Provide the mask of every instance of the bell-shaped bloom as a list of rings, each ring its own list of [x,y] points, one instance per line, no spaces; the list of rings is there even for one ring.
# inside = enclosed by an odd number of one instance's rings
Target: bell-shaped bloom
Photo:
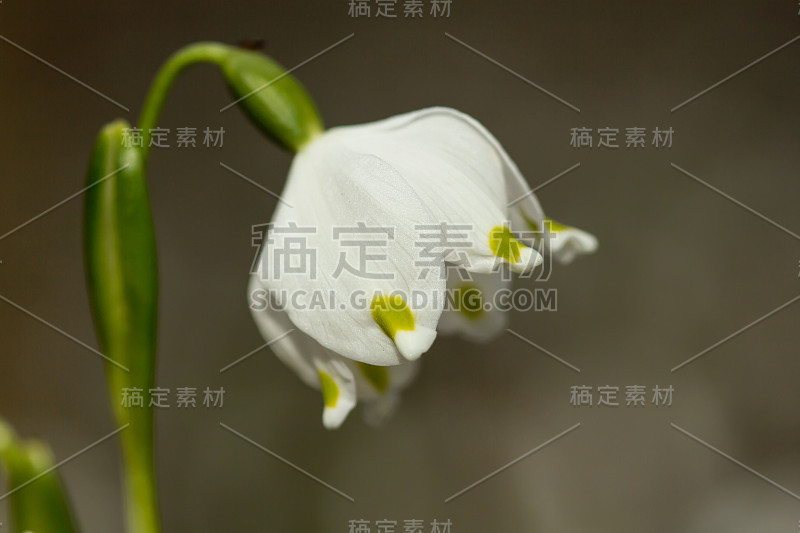
[[[472,338],[486,338],[503,328],[503,317],[499,311],[462,306],[441,322],[449,292],[458,284],[454,272],[472,274],[472,285],[464,284],[463,302],[473,299],[468,288],[482,301],[504,286],[497,273],[499,268],[527,274],[544,260],[532,241],[519,235],[535,226],[542,228],[546,220],[536,197],[498,141],[475,119],[450,108],[429,108],[368,124],[333,128],[317,135],[297,153],[251,282],[251,294],[268,294],[271,305],[251,307],[263,335],[268,341],[292,328],[299,330],[274,343],[275,352],[305,381],[321,389],[325,400],[325,426],[337,427],[358,399],[391,398],[377,403],[386,413],[397,397],[395,393],[413,374],[408,365],[431,347],[439,325],[445,331],[459,331]],[[382,394],[371,379],[380,367],[387,367],[388,378],[381,372]]]

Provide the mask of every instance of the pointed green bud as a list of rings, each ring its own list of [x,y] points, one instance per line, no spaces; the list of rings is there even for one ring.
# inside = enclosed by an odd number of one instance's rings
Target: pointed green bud
[[[126,473],[129,533],[155,532],[159,530],[154,477],[153,407],[129,408],[122,405],[121,398],[125,389],[139,389],[142,394],[154,387],[156,357],[157,281],[156,241],[143,167],[143,158],[140,148],[125,147],[123,140],[128,124],[120,119],[101,129],[90,160],[85,209],[85,257],[89,297],[101,350],[112,362],[106,365],[112,410],[119,425],[131,424],[121,437]]]
[[[140,149],[124,146],[124,132],[130,126],[120,119],[108,125],[101,130],[90,161],[85,206],[85,246],[88,286],[92,309],[101,348],[105,354],[118,364],[109,366],[110,373],[129,386],[149,385],[153,370],[156,332],[157,276],[155,236],[146,184],[142,168]]]
[[[69,502],[64,487],[57,470],[53,470],[54,462],[52,453],[46,444],[36,441],[21,442],[9,426],[0,419],[0,459],[6,471],[8,480],[8,488],[6,493],[9,503],[13,531],[19,533],[29,531],[40,533],[73,533],[77,531]]]
[[[282,67],[261,53],[234,47],[227,47],[227,51],[218,63],[236,102],[259,128],[281,145],[295,152],[324,130],[323,125],[315,103],[301,84]]]

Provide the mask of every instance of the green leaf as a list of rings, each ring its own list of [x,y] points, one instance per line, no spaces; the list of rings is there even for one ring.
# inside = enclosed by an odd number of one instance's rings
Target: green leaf
[[[66,492],[57,471],[52,468],[54,464],[53,455],[48,446],[42,442],[32,440],[21,442],[10,427],[0,419],[0,458],[7,473],[8,479],[7,497],[9,501],[13,531],[20,533],[28,531],[39,533],[73,533],[77,531]]]

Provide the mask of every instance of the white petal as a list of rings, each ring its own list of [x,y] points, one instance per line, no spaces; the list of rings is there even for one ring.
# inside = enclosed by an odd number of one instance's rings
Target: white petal
[[[399,401],[399,393],[415,378],[419,368],[419,361],[392,366],[373,366],[345,358],[325,348],[312,338],[301,331],[297,330],[285,311],[281,310],[273,300],[269,300],[267,306],[263,305],[263,290],[255,275],[251,276],[250,291],[258,291],[259,297],[251,301],[251,311],[259,330],[273,352],[308,385],[318,390],[322,388],[320,370],[329,376],[337,386],[340,395],[337,404],[332,407],[325,406],[323,412],[323,423],[330,428],[338,427],[357,402],[365,401],[365,408],[374,410],[368,417],[374,421],[378,413],[382,413],[381,418],[389,417]]]
[[[314,358],[314,365],[320,377],[324,405],[323,414],[323,425],[328,429],[335,429],[339,427],[356,404],[356,392],[355,379],[351,370],[343,360],[331,358]]]
[[[326,350],[312,339],[296,329],[285,312],[278,309],[274,301],[267,300],[255,276],[251,276],[248,291],[250,307],[254,320],[262,336],[279,359],[296,373],[304,383],[315,388],[320,389],[319,377],[312,362],[312,357],[319,357]],[[255,298],[256,291],[262,291]]]
[[[401,330],[396,333],[394,340],[399,351],[410,361],[415,361],[425,352],[430,348],[436,336],[436,331],[432,329],[420,326],[413,330]]]
[[[444,223],[459,227],[466,226],[467,239],[461,239],[460,245],[453,246],[445,258],[450,263],[462,265],[469,270],[479,272],[490,272],[501,262],[508,261],[516,271],[528,271],[542,261],[537,251],[528,249],[512,260],[506,257],[499,259],[491,245],[491,235],[494,230],[506,226],[509,212],[507,188],[517,170],[495,139],[476,121],[464,114],[448,108],[430,108],[366,125],[337,128],[328,133],[336,136],[351,150],[375,155],[395,169],[411,186],[422,200],[438,224]],[[533,196],[530,200],[538,206]]]
[[[440,107],[434,107],[395,117],[386,121],[388,127],[397,128],[410,121],[426,117],[450,118],[449,123],[459,122],[468,126],[484,140],[494,151],[497,155],[502,169],[503,182],[505,189],[505,209],[513,231],[518,232],[531,232],[531,222],[540,228],[544,219],[544,212],[535,194],[515,163],[492,133],[473,117],[452,108]],[[492,174],[485,174],[484,178],[490,178],[496,181],[496,177]]]
[[[260,332],[279,359],[294,371],[306,384],[323,392],[323,424],[330,429],[339,427],[357,402],[356,380],[345,359],[323,347],[310,337],[295,329],[285,312],[277,308],[274,301],[270,301],[268,305],[255,307],[252,300],[250,308]],[[255,276],[251,276],[250,294],[261,289]]]
[[[552,220],[545,224],[550,226],[551,230],[545,241],[548,249],[555,259],[561,263],[567,264],[574,260],[577,256],[592,253],[598,248],[598,242],[596,237],[589,233],[577,228],[565,226]]]
[[[511,289],[511,280],[504,280],[501,273],[488,274],[468,273],[451,268],[448,277],[448,292],[456,306],[452,309],[446,309],[440,319],[438,331],[445,334],[458,334],[468,340],[479,342],[489,341],[504,330],[508,321],[508,310],[498,308],[498,292]]]
[[[423,277],[412,253],[416,237],[415,224],[433,224],[433,218],[414,190],[398,172],[378,157],[357,152],[340,142],[338,136],[328,132],[312,142],[295,158],[280,206],[273,219],[272,243],[264,248],[259,263],[259,278],[264,288],[287,295],[323,295],[324,308],[309,308],[308,301],[282,300],[293,323],[326,347],[346,357],[374,365],[394,365],[415,357],[430,346],[430,331],[434,330],[441,311],[440,307],[431,305],[435,294],[443,294],[446,281],[435,276]],[[424,332],[414,343],[408,343],[408,353],[402,354],[389,336],[375,321],[369,306],[375,295],[402,294],[413,314],[413,329]],[[273,270],[278,252],[291,248],[287,243],[293,235],[277,233],[279,228],[289,228],[292,223],[298,228],[313,228],[313,233],[304,234],[305,248],[314,250],[316,275],[313,279],[308,271],[293,273]],[[364,253],[381,255],[380,259],[367,262],[365,268],[373,278],[368,280],[360,273],[341,268],[345,264],[359,269],[362,250],[354,246],[348,246],[346,240],[375,239]],[[357,231],[340,233],[338,239],[334,238],[334,229],[355,228],[360,224],[365,228],[386,230],[383,234],[357,235]],[[427,297],[418,307],[411,300],[414,292]],[[440,257],[435,266],[444,265]]]

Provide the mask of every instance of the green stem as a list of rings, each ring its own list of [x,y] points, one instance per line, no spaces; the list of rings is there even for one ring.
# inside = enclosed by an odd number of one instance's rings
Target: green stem
[[[115,418],[119,424],[129,426],[121,433],[128,533],[160,533],[154,442],[155,410],[151,407],[122,408],[118,396],[124,388],[136,388],[145,393],[155,384],[157,292],[156,244],[146,187],[145,171],[150,150],[151,130],[156,128],[168,94],[178,75],[189,66],[199,63],[210,63],[219,67],[238,103],[259,128],[282,146],[295,152],[322,130],[322,123],[315,105],[302,86],[279,65],[263,55],[213,42],[199,42],[180,49],[167,60],[156,75],[145,100],[139,120],[142,147],[122,149],[120,138],[127,124],[122,122],[110,124],[102,134],[91,163],[90,176],[96,181],[118,167],[123,160],[129,164],[119,178],[99,185],[87,193],[87,264],[95,317],[101,342],[113,358],[130,366],[130,373],[118,368],[109,368],[109,382]]]
[[[174,53],[161,68],[154,80],[147,95],[139,120],[138,127],[142,130],[143,144],[142,154],[145,167],[149,153],[150,135],[150,129],[157,127],[162,108],[174,81],[185,68],[194,64],[206,62],[219,65],[228,47],[220,43],[212,42],[198,42],[185,47]]]
[[[127,433],[122,440],[123,454],[125,458],[125,504],[127,529],[128,533],[157,533],[161,532],[158,501],[153,434],[151,428],[143,428],[137,433],[136,428],[133,424],[122,433]]]
[[[155,381],[155,356],[150,369],[140,369],[142,381],[129,382],[130,376],[117,369],[111,369],[111,386],[112,405],[116,404],[115,415],[120,424],[130,423],[129,427],[121,434],[124,474],[127,533],[161,533],[160,522],[155,464],[154,433],[155,413],[152,407],[133,408],[151,411],[134,416],[126,409],[120,408],[118,395],[123,387],[138,386],[147,391],[147,387]],[[143,145],[141,149],[141,173],[145,169],[149,152],[150,130],[156,127],[164,104],[174,81],[185,68],[194,64],[208,62],[219,65],[226,48],[224,44],[204,42],[190,45],[178,51],[167,60],[156,76],[146,97],[138,125],[142,131]],[[133,339],[123,349],[131,352],[127,361],[149,360],[139,355],[155,349],[155,330],[151,339]],[[141,342],[142,346],[132,346]]]

